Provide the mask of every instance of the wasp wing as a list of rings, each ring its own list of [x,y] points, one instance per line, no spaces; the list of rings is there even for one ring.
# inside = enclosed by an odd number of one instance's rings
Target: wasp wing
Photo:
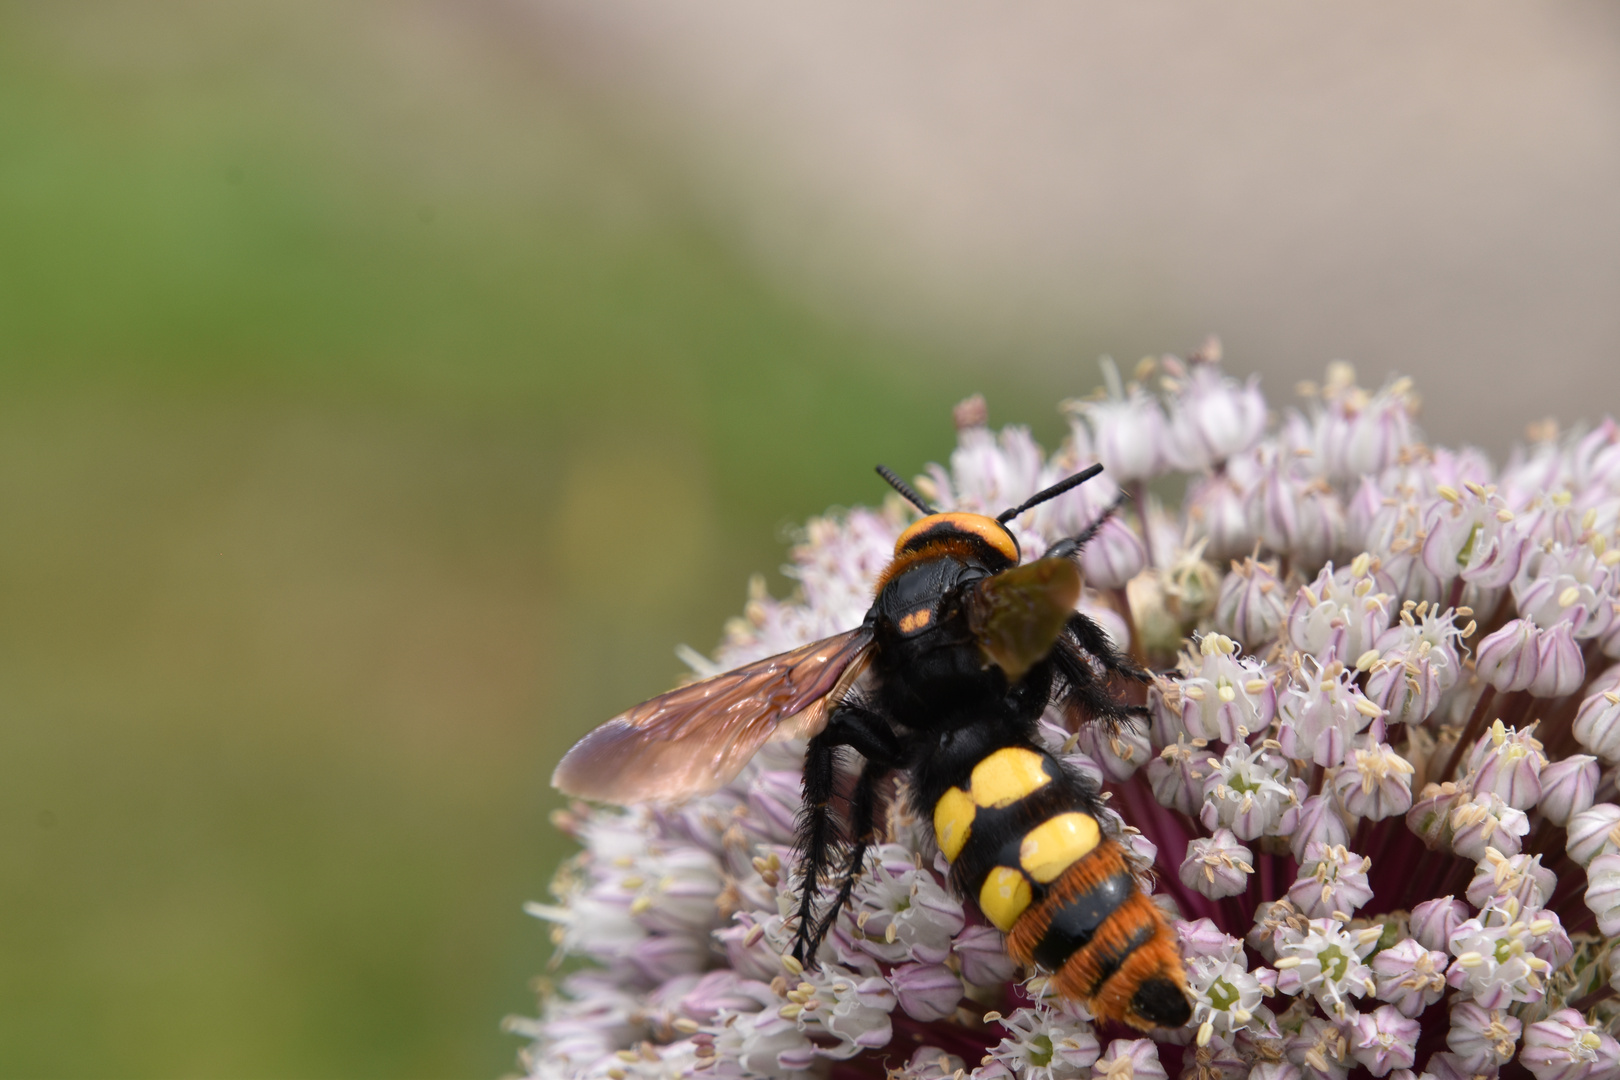
[[[569,795],[622,804],[671,801],[715,791],[732,780],[763,744],[775,737],[816,735],[827,721],[824,700],[836,690],[846,688],[866,665],[873,636],[864,626],[670,691],[620,714],[589,733],[565,755],[553,775],[552,784]]]
[[[988,659],[1000,667],[1011,683],[1019,679],[1034,665],[1049,654],[1075,609],[1081,593],[1081,575],[1073,560],[1057,556],[1014,567],[983,579],[967,600],[968,623]]]

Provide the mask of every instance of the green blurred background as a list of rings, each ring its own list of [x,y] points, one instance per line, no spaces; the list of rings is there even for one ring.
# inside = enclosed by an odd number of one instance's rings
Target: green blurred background
[[[535,1006],[527,984],[548,956],[545,928],[520,914],[566,849],[546,823],[550,766],[589,725],[671,683],[676,642],[711,648],[751,574],[782,563],[784,528],[832,503],[878,499],[875,459],[910,471],[950,450],[949,405],[988,384],[988,362],[812,310],[763,281],[656,157],[623,138],[494,27],[361,1],[0,5],[0,1047],[3,1076],[492,1077],[511,1070],[518,1045],[498,1024]],[[1033,420],[1050,442],[1060,432],[1053,401],[1085,386],[995,372],[996,418]]]

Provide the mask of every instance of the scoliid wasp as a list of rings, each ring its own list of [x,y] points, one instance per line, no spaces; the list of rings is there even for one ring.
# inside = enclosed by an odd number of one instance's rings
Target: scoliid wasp
[[[931,821],[954,888],[1005,934],[1010,956],[1049,971],[1056,991],[1084,1003],[1094,1015],[1144,1029],[1183,1025],[1191,1016],[1176,938],[1160,911],[1138,887],[1120,846],[1101,826],[1098,791],[1036,741],[1037,720],[1055,704],[1077,723],[1126,724],[1146,713],[1113,693],[1110,679],[1149,681],[1151,676],[1118,652],[1098,624],[1076,610],[1082,587],[1077,555],[1102,521],[1026,563],[1007,522],[1100,473],[1098,465],[1072,475],[996,516],[938,511],[894,473],[879,465],[878,473],[923,515],[901,533],[862,624],[853,630],[672,690],[611,719],[573,746],[553,775],[554,786],[571,795],[623,804],[672,801],[716,790],[731,781],[767,740],[807,736],[799,860],[801,879],[794,957],[809,965],[857,883],[876,832],[885,778],[898,774],[911,809]],[[833,810],[839,751],[846,746],[864,759],[848,803],[847,834]],[[815,904],[841,845],[847,847],[833,900],[819,913]]]

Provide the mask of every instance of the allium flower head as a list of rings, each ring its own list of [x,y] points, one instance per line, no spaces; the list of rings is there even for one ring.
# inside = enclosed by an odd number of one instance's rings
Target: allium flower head
[[[1542,429],[1498,467],[1477,449],[1429,445],[1416,427],[1416,389],[1404,378],[1364,389],[1349,366],[1335,363],[1297,408],[1269,408],[1257,381],[1226,374],[1214,342],[1189,358],[1145,361],[1128,380],[1106,362],[1102,392],[1067,404],[1071,435],[1049,455],[1024,427],[991,428],[982,398],[957,409],[957,446],[915,481],[939,507],[994,514],[1096,461],[1106,472],[1009,522],[1027,560],[1109,516],[1079,556],[1084,586],[1077,606],[1155,679],[1115,690],[1149,719],[1113,729],[1052,706],[1041,721],[1040,744],[1102,792],[1097,818],[1176,929],[1194,1014],[1186,1028],[1127,1038],[1056,994],[1045,972],[1021,970],[971,898],[954,895],[929,816],[886,787],[876,840],[812,965],[791,958],[801,882],[794,849],[802,807],[803,741],[770,742],[726,787],[678,806],[567,807],[556,821],[582,848],[555,876],[552,901],[528,909],[548,923],[564,973],[546,985],[538,1017],[511,1020],[530,1077],[641,1080],[838,1077],[842,1080],[1348,1080],[1352,1070],[1403,1080],[1479,1080],[1526,1070],[1538,1080],[1620,1080],[1620,696],[1620,425],[1609,419],[1561,435]],[[792,550],[793,595],[773,598],[757,578],[714,655],[680,652],[702,677],[857,627],[912,511],[895,499],[810,520]],[[1180,505],[1162,500],[1167,471],[1186,482]]]

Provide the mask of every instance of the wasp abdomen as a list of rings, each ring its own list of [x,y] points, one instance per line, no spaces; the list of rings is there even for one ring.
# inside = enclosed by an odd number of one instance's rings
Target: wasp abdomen
[[[974,765],[966,787],[952,786],[936,801],[933,816],[937,841],[952,866],[952,880],[965,895],[975,898],[986,917],[1006,935],[1009,954],[1022,963],[1036,963],[1052,972],[1054,984],[1063,995],[1085,1002],[1095,1015],[1123,1021],[1137,1027],[1180,1026],[1189,1018],[1184,975],[1173,934],[1156,906],[1137,887],[1119,845],[1103,835],[1093,814],[1094,798],[1050,756],[1026,746],[995,749]]]

